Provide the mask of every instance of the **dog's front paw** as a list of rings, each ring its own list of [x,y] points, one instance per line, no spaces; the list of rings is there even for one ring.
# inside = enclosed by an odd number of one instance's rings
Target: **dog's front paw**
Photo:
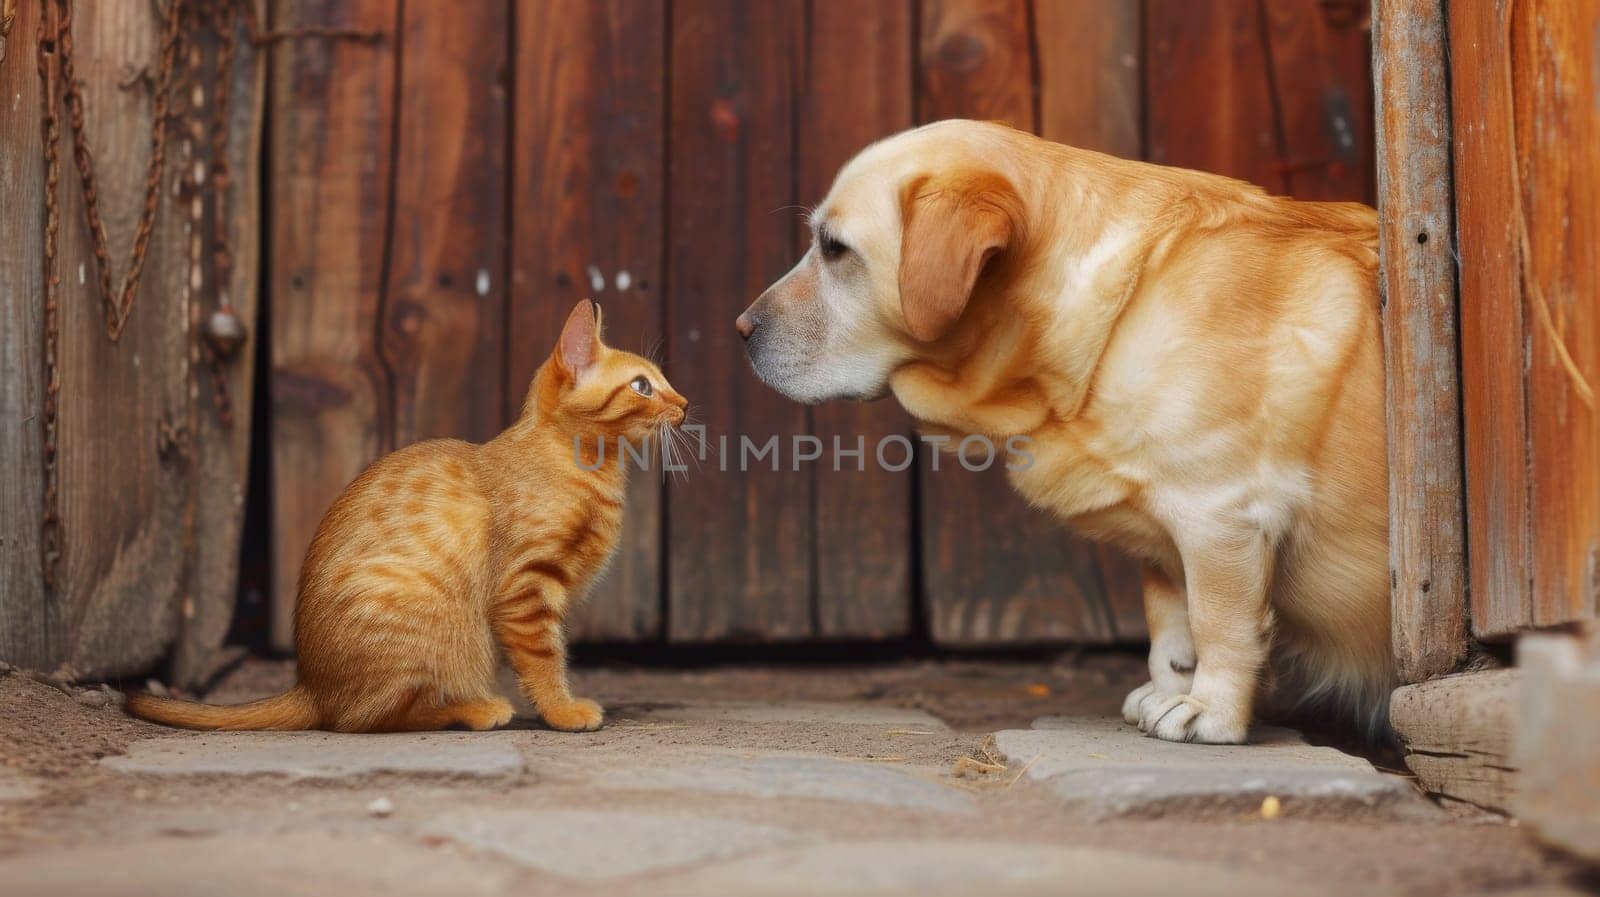
[[[1126,696],[1122,706],[1122,714],[1125,721],[1131,725],[1139,725],[1142,718],[1142,709],[1146,702],[1154,701],[1158,703],[1170,696],[1158,690],[1154,682],[1147,682],[1133,690]]]
[[[1238,718],[1191,695],[1175,695],[1159,701],[1147,701],[1142,705],[1139,726],[1147,735],[1167,741],[1215,744],[1244,744],[1248,735],[1248,720]]]
[[[592,731],[600,728],[603,721],[603,710],[599,704],[591,700],[577,699],[569,703],[540,711],[544,721],[553,728],[564,731]]]

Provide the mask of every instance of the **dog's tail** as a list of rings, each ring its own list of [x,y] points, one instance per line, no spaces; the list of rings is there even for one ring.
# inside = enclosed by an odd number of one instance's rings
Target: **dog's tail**
[[[1274,673],[1279,682],[1269,703],[1276,710],[1299,722],[1311,724],[1333,724],[1351,729],[1370,745],[1394,740],[1388,717],[1390,697],[1397,684],[1395,670],[1386,650],[1366,652],[1366,657],[1326,645],[1319,649],[1303,641],[1284,640],[1275,646]]]
[[[310,695],[298,685],[288,691],[272,697],[240,705],[211,705],[142,693],[128,694],[126,710],[134,716],[171,726],[201,730],[265,730],[288,731],[316,728],[319,724],[319,713]]]

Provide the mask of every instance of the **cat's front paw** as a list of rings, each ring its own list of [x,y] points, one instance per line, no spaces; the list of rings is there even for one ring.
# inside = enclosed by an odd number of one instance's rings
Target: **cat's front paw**
[[[495,729],[505,725],[511,721],[515,712],[511,703],[503,698],[497,697],[465,706],[458,711],[459,722],[474,731],[485,731]]]
[[[601,727],[604,716],[602,707],[595,701],[584,699],[576,699],[567,704],[540,710],[544,720],[551,728],[563,731],[592,731]]]

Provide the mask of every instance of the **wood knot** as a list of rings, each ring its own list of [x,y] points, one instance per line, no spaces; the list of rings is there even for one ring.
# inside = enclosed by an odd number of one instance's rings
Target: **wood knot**
[[[983,40],[976,35],[968,33],[957,33],[940,42],[935,55],[935,62],[938,67],[956,73],[966,74],[978,69],[988,56],[988,49]]]
[[[415,337],[421,330],[427,318],[427,311],[418,303],[406,300],[396,302],[391,322],[392,329],[398,334],[407,338]]]
[[[738,140],[741,121],[739,114],[730,101],[724,98],[718,98],[712,102],[709,111],[710,121],[719,137],[726,142],[732,142]]]

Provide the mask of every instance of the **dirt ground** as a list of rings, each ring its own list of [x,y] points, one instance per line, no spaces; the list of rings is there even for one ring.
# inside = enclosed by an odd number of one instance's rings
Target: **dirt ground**
[[[1089,654],[1031,661],[920,661],[848,666],[749,666],[691,669],[592,667],[576,671],[576,690],[608,707],[607,728],[579,736],[550,732],[518,719],[530,742],[549,752],[580,745],[587,750],[726,748],[804,750],[851,758],[949,768],[978,751],[987,732],[1024,727],[1043,715],[1116,714],[1122,695],[1143,677],[1140,659],[1121,654]],[[154,780],[111,772],[97,763],[137,740],[170,731],[124,716],[112,691],[49,684],[16,672],[0,672],[0,861],[29,852],[75,850],[252,829],[277,814],[361,826],[371,801],[381,798],[417,812],[505,801],[507,785],[463,780],[414,782],[392,775],[355,781],[291,781],[193,776]],[[1309,884],[1338,883],[1350,893],[1454,894],[1600,892],[1577,866],[1536,846],[1512,820],[1459,807],[1432,823],[1242,818],[1125,820],[1085,823],[1054,811],[1048,799],[1001,777],[969,785],[984,801],[979,825],[983,838],[1107,848],[1212,864]],[[638,721],[663,707],[742,700],[824,702],[923,710],[949,723],[950,732],[900,743],[850,734],[839,727],[718,723],[667,726]],[[818,806],[836,831],[915,838],[947,823],[902,810],[855,816]],[[292,679],[291,663],[251,660],[223,679],[207,699],[228,702],[254,698],[285,687]],[[518,788],[538,789],[537,770]],[[606,797],[609,806],[625,806],[632,797]],[[1004,801],[982,796],[1005,789]]]

